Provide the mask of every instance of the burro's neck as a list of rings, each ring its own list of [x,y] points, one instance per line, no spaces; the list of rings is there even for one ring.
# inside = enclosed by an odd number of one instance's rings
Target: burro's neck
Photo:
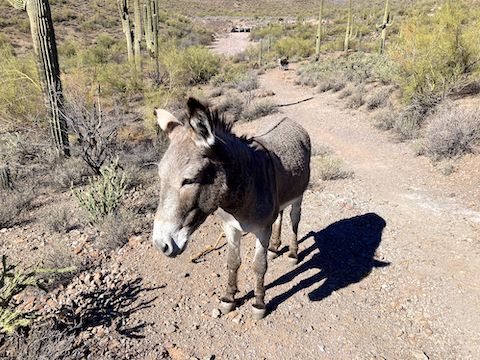
[[[222,202],[220,208],[231,215],[240,222],[244,221],[248,223],[259,221],[263,222],[266,218],[270,219],[278,208],[275,177],[273,165],[270,156],[271,156],[263,146],[253,141],[240,138],[232,134],[227,134],[226,136],[219,139],[220,150],[223,157],[222,161],[226,182],[226,192]]]

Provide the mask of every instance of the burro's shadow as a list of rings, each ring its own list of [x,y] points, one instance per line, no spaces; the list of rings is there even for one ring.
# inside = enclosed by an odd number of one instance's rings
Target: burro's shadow
[[[368,276],[373,268],[388,266],[391,263],[379,261],[374,258],[375,252],[382,239],[382,232],[386,225],[385,219],[374,213],[369,213],[335,222],[319,232],[310,232],[301,241],[314,237],[314,244],[299,254],[300,265],[291,271],[283,275],[267,286],[267,290],[277,286],[294,282],[297,277],[306,272],[310,273],[312,269],[318,270],[316,273],[298,282],[285,292],[271,299],[268,305],[269,311],[276,309],[279,305],[300,291],[314,287],[308,294],[310,301],[319,301],[331,295],[333,291],[344,288],[363,279]],[[312,254],[315,253],[306,261],[302,261]]]

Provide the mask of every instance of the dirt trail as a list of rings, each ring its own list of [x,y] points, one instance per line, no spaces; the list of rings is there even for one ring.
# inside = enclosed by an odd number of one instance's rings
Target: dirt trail
[[[152,307],[132,315],[140,320],[148,319],[152,326],[146,328],[144,343],[153,350],[157,344],[164,344],[172,357],[180,359],[215,355],[219,359],[472,359],[480,357],[480,245],[479,240],[480,214],[471,193],[437,173],[426,159],[413,157],[408,145],[392,143],[388,136],[373,129],[362,112],[348,112],[335,96],[322,94],[305,103],[281,109],[281,113],[238,127],[237,131],[244,132],[269,126],[286,115],[302,124],[310,133],[314,146],[327,145],[345,161],[354,174],[353,178],[325,183],[314,177],[305,197],[301,227],[300,264],[291,268],[285,259],[279,258],[270,263],[266,279],[270,313],[263,321],[253,321],[249,305],[253,280],[251,265],[253,241],[250,235],[244,238],[242,249],[244,262],[240,269],[239,297],[246,302],[232,315],[216,318],[211,316],[226,282],[226,247],[207,256],[202,263],[192,264],[187,259],[214,242],[221,230],[217,219],[213,217],[195,234],[185,254],[176,260],[167,259],[146,242],[124,254],[124,265],[136,269],[150,286],[166,285],[145,295],[156,298]],[[287,103],[311,96],[312,90],[293,85],[294,71],[271,70],[261,77],[262,86],[277,93],[274,98],[278,103]]]

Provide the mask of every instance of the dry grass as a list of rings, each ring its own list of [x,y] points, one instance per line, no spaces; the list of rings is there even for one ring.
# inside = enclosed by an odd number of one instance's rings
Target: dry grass
[[[313,166],[313,171],[314,175],[324,181],[328,181],[335,180],[344,179],[348,178],[352,176],[351,172],[346,170],[344,163],[341,159],[333,155],[325,154],[326,155],[319,156],[312,159]]]
[[[8,191],[0,193],[0,204],[2,204],[0,207],[0,228],[8,228],[16,225],[22,222],[22,215],[30,210],[32,202],[35,196],[32,188],[26,187],[23,192],[17,191]]]
[[[383,109],[376,114],[373,119],[373,126],[378,129],[386,131],[389,130],[393,129],[395,123],[398,118],[399,114],[392,108],[385,108],[387,109]]]
[[[480,117],[477,111],[472,111],[462,110],[456,107],[451,103],[447,102],[436,111],[431,117],[425,131],[425,147],[428,155],[438,158],[451,158],[473,152],[480,139]]]
[[[129,237],[138,232],[140,228],[140,223],[139,221],[132,212],[126,210],[104,217],[96,226],[100,231],[100,235],[96,241],[96,246],[102,250],[111,250],[119,248],[126,244],[128,241]]]
[[[272,100],[268,99],[264,99],[253,103],[249,105],[242,115],[242,118],[247,121],[251,121],[261,117],[269,115],[278,111],[278,107]]]
[[[367,109],[370,110],[374,110],[378,108],[384,107],[387,103],[387,102],[389,95],[389,90],[388,88],[385,88],[377,90],[367,97],[365,101]]]

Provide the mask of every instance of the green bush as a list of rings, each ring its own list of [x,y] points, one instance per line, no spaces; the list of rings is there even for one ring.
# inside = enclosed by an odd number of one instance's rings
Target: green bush
[[[94,224],[108,215],[115,214],[125,192],[127,185],[127,175],[124,171],[120,169],[117,158],[110,166],[104,166],[100,171],[100,176],[90,183],[90,184],[85,190],[71,189],[80,206],[87,211],[90,221]]]
[[[37,118],[45,118],[47,110],[43,105],[43,99],[41,85],[38,79],[36,67],[33,57],[29,56],[23,57],[16,57],[10,45],[5,43],[0,49],[1,66],[0,67],[0,114],[1,124],[0,128],[30,123]]]
[[[276,51],[280,57],[297,58],[306,58],[312,55],[314,51],[314,45],[312,45],[312,40],[307,39],[303,39],[299,37],[284,37],[277,42],[275,46]]]
[[[472,77],[477,77],[479,51],[478,46],[478,24],[470,14],[470,8],[464,5],[462,1],[446,1],[444,6],[435,11],[432,16],[428,16],[424,13],[419,13],[406,19],[401,27],[398,45],[389,52],[390,58],[399,65],[400,71],[396,80],[401,84],[405,98],[409,100],[419,95],[427,95],[432,93],[444,95],[465,85],[470,81]]]
[[[199,84],[205,83],[218,73],[220,64],[220,58],[203,46],[192,46],[185,49],[179,49],[171,45],[161,53],[163,54],[161,61],[166,71],[170,88]]]

